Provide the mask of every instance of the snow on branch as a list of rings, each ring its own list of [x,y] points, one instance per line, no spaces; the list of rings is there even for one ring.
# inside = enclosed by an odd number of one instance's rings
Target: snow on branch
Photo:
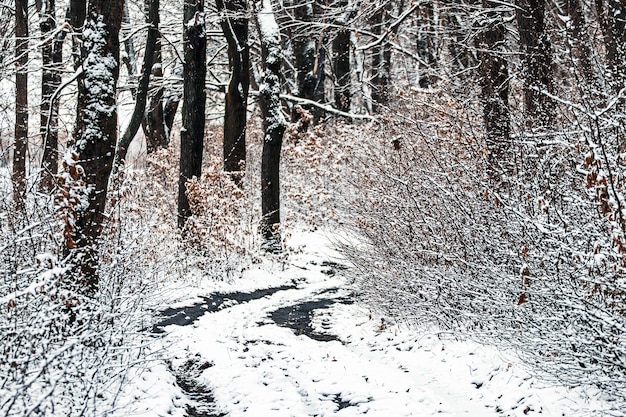
[[[370,43],[356,48],[357,51],[367,50],[376,46],[383,42],[389,35],[391,33],[405,20],[416,10],[425,3],[420,3],[415,4],[409,9],[400,16],[398,18],[395,22],[385,29],[384,33],[372,42]]]
[[[337,109],[327,104],[316,102],[316,101],[287,94],[282,93],[279,98],[295,104],[301,104],[318,108],[330,114],[343,117],[354,119],[365,120],[369,120],[374,121],[379,120],[379,117],[374,116],[366,114],[361,114],[346,112]],[[250,91],[250,95],[255,96],[259,96],[260,92],[258,91]]]

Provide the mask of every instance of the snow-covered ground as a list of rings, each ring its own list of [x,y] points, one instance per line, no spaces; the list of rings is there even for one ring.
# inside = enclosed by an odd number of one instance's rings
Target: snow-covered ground
[[[437,331],[392,322],[371,312],[354,300],[350,286],[342,275],[343,265],[321,233],[300,235],[289,243],[304,250],[299,254],[290,256],[289,261],[261,264],[246,272],[243,278],[234,282],[208,282],[201,289],[185,290],[188,298],[169,306],[156,321],[153,348],[162,359],[151,361],[143,372],[134,376],[120,403],[119,416],[262,416],[266,417],[299,416],[375,416],[388,417],[411,416],[580,416],[603,415],[608,406],[596,391],[549,385],[529,373],[512,354],[471,342],[455,340]],[[168,297],[182,289],[170,290]]]

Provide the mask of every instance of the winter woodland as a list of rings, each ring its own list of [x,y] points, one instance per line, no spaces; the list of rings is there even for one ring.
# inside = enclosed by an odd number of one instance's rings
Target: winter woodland
[[[178,415],[182,416],[481,415],[624,415],[626,391],[626,3],[616,0],[300,0],[0,0],[0,384],[0,416]]]

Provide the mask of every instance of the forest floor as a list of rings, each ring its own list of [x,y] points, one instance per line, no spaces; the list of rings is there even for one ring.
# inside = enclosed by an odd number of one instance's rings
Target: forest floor
[[[412,416],[579,416],[602,415],[607,406],[595,390],[552,385],[529,373],[512,353],[455,338],[436,329],[394,322],[360,304],[343,274],[346,267],[322,233],[300,235],[289,242],[290,246],[301,249],[282,262],[260,263],[245,271],[244,277],[233,282],[208,281],[190,288],[171,287],[162,293],[180,300],[159,311],[150,331],[155,359],[146,363],[139,372],[133,373],[118,405],[119,416],[231,416],[295,417],[316,416],[372,416],[389,417]]]

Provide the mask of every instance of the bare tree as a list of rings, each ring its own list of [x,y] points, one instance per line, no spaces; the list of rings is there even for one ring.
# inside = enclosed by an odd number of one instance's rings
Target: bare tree
[[[426,88],[431,87],[434,83],[436,78],[433,73],[433,68],[436,64],[435,39],[434,6],[434,2],[425,2],[421,8],[420,6],[417,39],[417,51],[419,59],[418,63],[419,71],[419,78],[418,83],[421,88]]]
[[[240,183],[246,158],[246,137],[247,107],[250,79],[250,65],[248,35],[248,0],[216,0],[216,4],[221,14],[221,27],[228,44],[229,67],[231,74],[226,93],[225,104],[223,150],[224,170],[230,173],[235,182]]]
[[[622,88],[622,81],[626,75],[626,5],[621,0],[595,0],[596,11],[603,37],[606,59],[609,69],[609,73],[610,81],[614,89],[618,90]]]
[[[570,54],[574,64],[574,67],[580,75],[576,77],[581,81],[581,86],[587,87],[591,96],[598,95],[600,88],[600,76],[594,63],[595,52],[592,43],[587,41],[590,37],[582,0],[561,0],[556,2],[557,12],[561,17],[560,21],[564,22],[566,34],[566,41],[571,49]]]
[[[126,53],[122,55],[121,59],[125,66],[129,77],[133,78],[137,73],[137,61],[135,48],[132,35],[132,24],[129,7],[129,0],[125,0],[124,5],[123,25],[121,29],[125,51]],[[145,8],[149,10],[149,5]]]
[[[451,58],[450,64],[453,81],[457,82],[461,85],[467,80],[473,65],[476,65],[476,61],[468,44],[468,40],[472,32],[471,28],[466,25],[467,15],[471,10],[463,0],[455,0],[443,10],[445,30],[447,35],[446,46]]]
[[[282,57],[279,28],[274,15],[271,0],[258,0],[255,19],[261,43],[262,55],[264,72],[260,89],[260,104],[264,120],[264,133],[261,170],[262,211],[261,230],[267,249],[273,251],[278,251],[281,247],[279,227],[281,219],[280,212],[280,178],[279,171],[281,150],[283,137],[286,127],[286,121],[283,114],[280,99],[281,86],[280,81],[280,76]]]
[[[41,86],[42,96],[40,110],[40,132],[43,142],[42,170],[40,180],[40,189],[44,192],[50,192],[54,186],[58,168],[58,128],[59,120],[58,116],[59,108],[58,100],[54,100],[54,94],[61,84],[61,80],[63,44],[67,31],[61,30],[54,32],[58,27],[56,19],[56,0],[37,0],[36,4],[40,15],[40,29],[43,37],[42,56],[42,79]]]
[[[555,108],[554,104],[549,96],[554,92],[554,86],[552,64],[552,47],[546,29],[545,12],[546,0],[515,0],[515,11],[518,28],[524,68],[524,96],[525,114],[528,126],[539,127],[548,127],[553,123],[555,116]]]
[[[382,4],[377,6],[371,18],[371,27],[374,34],[381,41],[372,46],[371,53],[371,68],[372,72],[371,87],[372,109],[375,113],[379,112],[381,108],[389,104],[391,97],[391,87],[390,83],[391,67],[391,46],[387,40],[388,27],[390,27],[392,6],[391,1],[384,1]]]
[[[152,80],[155,85],[150,94],[150,100],[143,124],[143,129],[146,141],[146,151],[149,154],[161,148],[166,148],[169,143],[169,134],[172,126],[167,124],[164,116],[163,95],[164,95],[163,78],[162,45],[162,36],[157,29],[154,50],[154,54],[152,72]],[[146,9],[152,6],[150,0],[145,0]]]
[[[68,8],[68,14],[67,19],[72,31],[72,56],[74,69],[79,77],[83,76],[81,67],[83,58],[82,41],[82,34],[87,13],[87,0],[70,0]],[[81,112],[80,108],[80,104],[83,100],[84,90],[84,84],[79,80],[77,88],[76,107],[76,118],[72,135],[70,139],[70,143],[74,142],[84,133],[80,130],[82,127],[82,122],[78,119]]]
[[[178,192],[178,226],[182,229],[191,214],[190,204],[186,193],[186,182],[195,177],[200,178],[202,164],[206,98],[205,84],[206,70],[206,43],[204,5],[204,0],[191,0],[185,2],[183,16],[184,21],[183,36],[184,49],[183,82],[182,127],[181,133],[180,170]]]
[[[144,60],[140,76],[137,90],[135,92],[135,106],[129,122],[124,131],[118,143],[115,163],[116,167],[124,161],[129,147],[144,119],[144,117],[149,87],[149,82],[154,60],[159,27],[159,0],[150,0],[148,6],[148,11],[147,22],[149,26],[148,31],[144,56]]]
[[[15,34],[16,38],[15,51],[15,55],[17,68],[15,77],[16,81],[16,89],[15,96],[16,100],[15,111],[15,138],[13,156],[13,185],[14,189],[13,198],[18,207],[23,208],[26,189],[26,163],[28,140],[28,65],[29,56],[28,51],[29,46],[28,15],[28,0],[17,0],[15,3]]]
[[[68,17],[67,19],[73,31],[72,54],[73,55],[74,67],[76,69],[80,66],[82,57],[80,49],[80,42],[83,25],[85,21],[87,10],[87,4],[86,0],[69,0],[68,13]]]
[[[481,23],[481,31],[476,39],[479,59],[479,71],[487,152],[487,156],[491,178],[496,181],[500,180],[503,172],[510,171],[513,164],[509,154],[511,146],[509,99],[510,86],[509,81],[508,63],[506,59],[506,28],[502,17],[497,9],[498,3],[491,0],[483,0],[483,7],[485,11],[485,17]]]
[[[161,33],[161,27],[156,33],[156,42],[154,46],[154,55],[152,71],[152,86],[149,91],[150,100],[144,121],[142,126],[144,131],[146,142],[146,150],[148,154],[152,153],[159,149],[163,149],[168,147],[176,113],[178,109],[181,95],[179,91],[166,89],[164,84],[163,51],[163,45],[164,37]],[[144,0],[145,9],[150,9],[150,0]]]
[[[87,188],[88,206],[79,212],[76,222],[73,240],[77,246],[81,277],[81,286],[87,290],[94,291],[98,284],[97,268],[98,260],[97,241],[102,231],[109,178],[111,173],[117,139],[117,124],[118,118],[116,94],[117,82],[119,74],[119,33],[123,16],[123,0],[90,0],[82,36],[82,66],[83,76],[79,81],[82,96],[78,104],[77,127],[78,136],[75,145],[80,164],[84,170]]]
[[[339,28],[334,35],[332,42],[332,55],[334,78],[334,95],[335,105],[338,110],[349,113],[351,105],[351,93],[350,40],[350,29],[347,27],[348,21],[352,14],[350,9],[348,0],[339,0],[337,5],[340,9],[340,13],[335,23]]]
[[[323,14],[319,7],[318,0],[306,2],[291,1],[290,5],[296,22],[294,29],[290,31],[296,71],[297,85],[297,96],[302,98],[320,103],[325,101],[324,85],[325,77],[324,67],[326,55],[325,41],[327,26],[320,24],[319,20],[323,19]],[[321,110],[315,107],[305,106],[312,112],[315,121],[319,120],[322,114]],[[300,117],[296,111],[292,118],[297,119]],[[304,122],[302,129],[306,129],[308,123]]]

